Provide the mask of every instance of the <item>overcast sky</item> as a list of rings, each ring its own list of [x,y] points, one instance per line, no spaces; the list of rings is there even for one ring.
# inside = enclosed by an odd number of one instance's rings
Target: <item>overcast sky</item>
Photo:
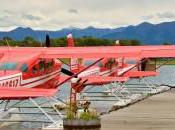
[[[83,28],[89,26],[93,26],[97,27],[102,28],[108,27],[113,28],[130,25],[135,25],[145,21],[153,23],[158,23],[166,21],[175,21],[175,0],[0,0],[0,30],[9,30],[19,26],[24,27],[31,27],[35,29],[58,30],[62,28],[72,27],[76,27]]]

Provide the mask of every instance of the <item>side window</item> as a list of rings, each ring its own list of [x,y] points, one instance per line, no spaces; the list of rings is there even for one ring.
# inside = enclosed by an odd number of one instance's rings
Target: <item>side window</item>
[[[28,66],[25,62],[24,65],[23,63],[20,70],[23,72],[27,72],[28,70]]]
[[[94,63],[94,61],[92,60],[88,60],[83,63],[85,64],[83,65],[88,66]]]
[[[35,66],[33,66],[32,70],[33,74],[36,74],[37,72],[37,67]]]
[[[45,64],[45,68],[48,69],[52,67],[54,63],[55,62],[51,61]]]
[[[45,66],[46,69],[48,69],[50,65],[49,63],[46,63]]]
[[[0,63],[0,70],[15,70],[17,67],[17,63],[9,62],[3,62],[5,63]]]
[[[50,67],[52,68],[54,64],[54,63],[53,59],[50,63]]]
[[[40,72],[43,72],[44,70],[45,61],[41,61],[40,60],[39,65]]]
[[[98,65],[99,67],[103,67],[103,63],[101,62],[99,62]]]

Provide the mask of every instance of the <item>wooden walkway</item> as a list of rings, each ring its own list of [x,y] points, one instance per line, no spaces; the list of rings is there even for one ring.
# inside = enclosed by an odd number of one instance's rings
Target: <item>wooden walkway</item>
[[[175,130],[175,90],[170,90],[170,91],[150,97],[147,99],[138,103],[128,107],[128,108],[121,109],[119,110],[106,115],[102,116],[102,129],[100,130]]]

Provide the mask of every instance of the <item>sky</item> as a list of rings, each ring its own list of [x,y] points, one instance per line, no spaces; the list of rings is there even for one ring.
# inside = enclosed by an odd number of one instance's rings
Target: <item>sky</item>
[[[0,0],[0,31],[8,31],[17,27],[30,27],[34,29],[51,30],[58,30],[64,28],[74,27],[81,28],[85,28],[89,26],[93,26],[99,28],[114,28],[131,25],[136,25],[143,22],[150,22],[154,24],[164,22],[175,21],[175,0]]]

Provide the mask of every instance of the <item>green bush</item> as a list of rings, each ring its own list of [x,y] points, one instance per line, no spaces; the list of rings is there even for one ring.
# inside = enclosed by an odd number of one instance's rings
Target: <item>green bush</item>
[[[86,121],[90,120],[94,120],[98,119],[97,113],[95,112],[84,112],[80,114],[80,119],[83,120],[88,120]]]
[[[75,119],[76,117],[74,113],[71,109],[68,108],[66,112],[67,117],[66,118],[66,119],[71,120]]]

